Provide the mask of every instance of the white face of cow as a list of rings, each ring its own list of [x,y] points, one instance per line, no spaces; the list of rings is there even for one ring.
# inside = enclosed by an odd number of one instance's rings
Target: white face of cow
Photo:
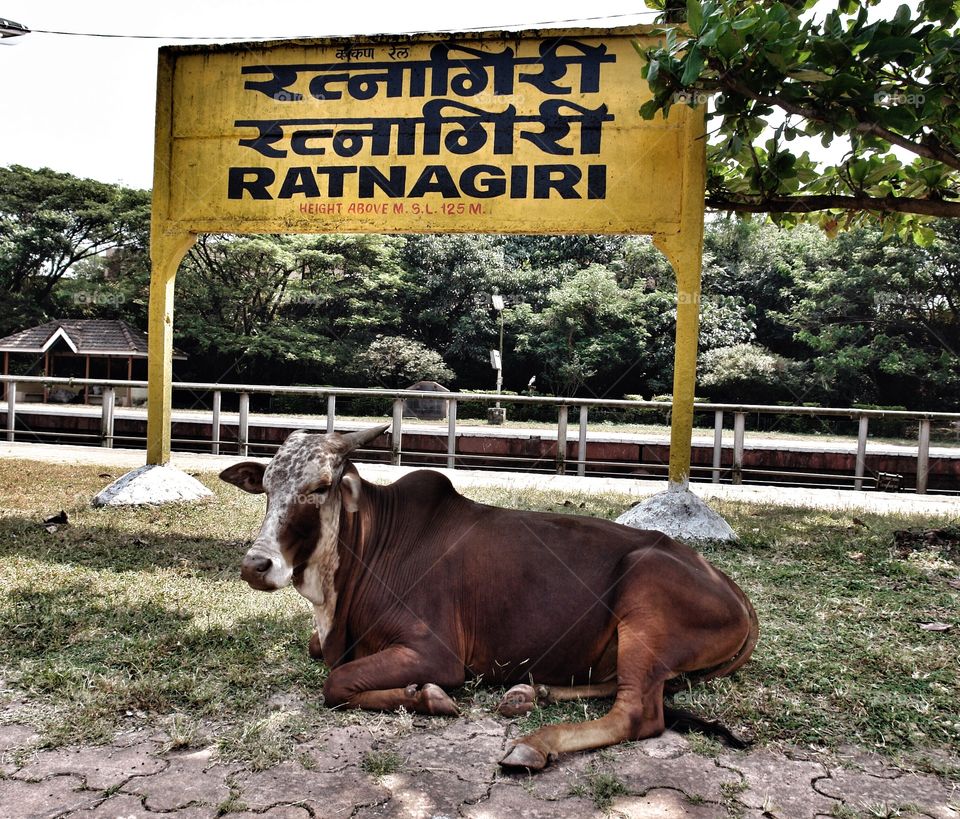
[[[341,508],[356,512],[361,482],[355,470],[347,465],[348,454],[387,431],[385,426],[348,434],[313,434],[300,430],[290,435],[267,466],[253,461],[237,464],[223,471],[220,478],[248,492],[267,494],[267,510],[258,535],[242,561],[241,575],[251,587],[260,590],[276,590],[294,582],[298,589],[318,606],[332,586]]]

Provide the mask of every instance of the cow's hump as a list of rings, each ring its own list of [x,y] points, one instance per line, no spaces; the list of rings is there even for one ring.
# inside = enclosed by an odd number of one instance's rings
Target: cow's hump
[[[401,492],[414,492],[421,500],[433,497],[439,500],[444,498],[461,497],[447,476],[435,470],[422,469],[408,473],[391,485]]]

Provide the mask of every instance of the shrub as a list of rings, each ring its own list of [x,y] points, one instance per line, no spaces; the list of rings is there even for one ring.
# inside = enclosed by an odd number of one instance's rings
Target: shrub
[[[366,379],[369,387],[404,388],[420,380],[427,380],[449,383],[455,379],[455,374],[445,363],[441,355],[417,341],[400,336],[378,336],[366,349],[355,357],[352,367],[355,373]]]
[[[744,343],[713,349],[703,354],[700,361],[700,384],[711,391],[712,400],[718,402],[741,403],[770,403],[783,397],[791,397],[794,392],[791,388],[796,376],[793,362],[776,355],[761,345]]]

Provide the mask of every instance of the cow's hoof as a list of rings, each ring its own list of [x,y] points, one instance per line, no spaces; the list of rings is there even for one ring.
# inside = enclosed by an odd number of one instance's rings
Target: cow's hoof
[[[434,684],[427,683],[422,686],[416,694],[419,712],[437,716],[458,716],[459,712],[455,703],[443,689]]]
[[[524,768],[530,770],[541,770],[546,766],[548,759],[546,755],[532,746],[519,742],[513,746],[507,754],[500,762],[501,766],[509,768]]]
[[[498,713],[506,717],[513,717],[523,715],[533,710],[537,700],[537,693],[531,685],[519,684],[508,690],[496,708]]]

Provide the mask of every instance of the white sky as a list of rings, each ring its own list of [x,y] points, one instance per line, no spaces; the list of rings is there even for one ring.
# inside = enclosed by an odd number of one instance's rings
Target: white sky
[[[40,34],[36,30],[177,36],[267,38],[457,30],[492,27],[540,27],[577,24],[601,27],[652,21],[652,15],[635,13],[644,5],[636,0],[596,0],[588,5],[581,0],[485,0],[481,3],[376,1],[320,2],[292,2],[288,0],[170,0],[160,3],[133,0],[0,0],[0,17],[21,23],[36,33],[4,40],[0,48],[0,165],[20,164],[32,167],[47,167],[81,176],[143,188],[151,187],[157,48],[177,41],[108,39]]]

